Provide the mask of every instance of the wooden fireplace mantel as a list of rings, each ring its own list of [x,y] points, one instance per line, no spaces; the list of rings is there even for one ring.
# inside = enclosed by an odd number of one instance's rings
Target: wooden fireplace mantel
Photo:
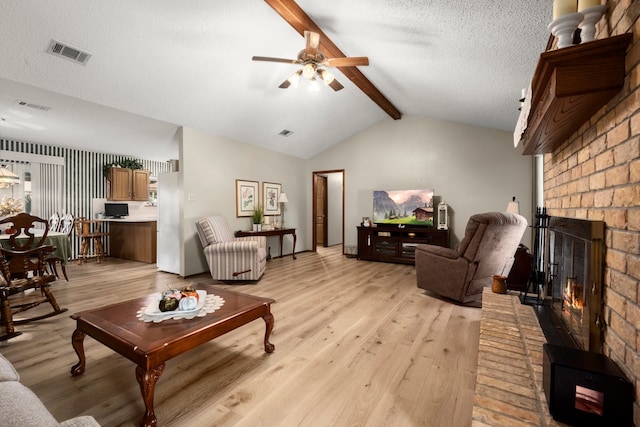
[[[620,35],[542,53],[531,83],[531,106],[527,120],[527,127],[521,139],[524,155],[542,154],[552,152],[567,139],[594,114],[622,89],[625,76],[625,54],[633,34],[626,33]]]

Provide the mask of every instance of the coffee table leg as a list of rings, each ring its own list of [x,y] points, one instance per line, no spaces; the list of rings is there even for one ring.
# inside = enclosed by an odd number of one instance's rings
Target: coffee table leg
[[[165,363],[153,368],[149,371],[139,366],[136,367],[136,377],[140,387],[146,410],[144,415],[139,423],[139,427],[148,427],[157,425],[157,420],[153,408],[153,404],[155,385],[162,373],[165,367]]]
[[[72,335],[72,345],[79,359],[79,362],[71,367],[71,372],[72,376],[77,376],[83,374],[85,370],[85,355],[83,346],[83,342],[86,334],[77,328]]]
[[[269,338],[273,328],[274,324],[274,316],[270,313],[264,315],[263,318],[266,324],[266,328],[264,342],[265,352],[271,353],[275,350],[275,346],[269,342]]]

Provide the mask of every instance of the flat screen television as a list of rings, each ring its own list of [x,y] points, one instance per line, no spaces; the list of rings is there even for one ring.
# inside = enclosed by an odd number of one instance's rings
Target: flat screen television
[[[118,219],[129,215],[128,207],[128,203],[105,203],[104,207],[105,209],[104,215],[108,218],[114,218]]]
[[[424,189],[420,190],[396,190],[392,191],[380,190],[373,191],[373,220],[374,224],[387,225],[430,226],[434,226],[434,220],[433,189]]]

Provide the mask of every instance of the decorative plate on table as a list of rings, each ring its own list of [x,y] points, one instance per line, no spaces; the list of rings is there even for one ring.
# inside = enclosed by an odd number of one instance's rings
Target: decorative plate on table
[[[146,322],[153,322],[157,323],[169,319],[191,319],[195,317],[202,317],[219,309],[225,303],[224,299],[219,296],[212,294],[207,294],[206,290],[197,290],[198,296],[198,303],[196,309],[186,310],[177,309],[173,311],[168,311],[162,312],[159,308],[159,304],[162,297],[162,293],[157,293],[153,295],[153,302],[146,306],[141,308],[138,312],[137,317]]]
[[[198,303],[195,309],[188,310],[184,310],[178,309],[171,311],[166,311],[164,312],[159,309],[159,303],[162,298],[162,294],[158,293],[154,294],[155,302],[147,306],[144,311],[144,314],[150,316],[163,316],[167,314],[176,313],[187,314],[196,312],[200,310],[204,306],[207,293],[205,290],[197,290],[198,296]]]

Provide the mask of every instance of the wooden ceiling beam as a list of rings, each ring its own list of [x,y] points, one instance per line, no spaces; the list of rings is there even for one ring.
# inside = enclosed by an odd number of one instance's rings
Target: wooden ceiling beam
[[[305,12],[297,4],[294,0],[264,0],[304,38],[304,30],[315,32],[320,34],[320,43],[319,48],[327,58],[341,58],[346,56]],[[401,113],[373,84],[357,67],[336,67],[390,116],[396,120],[401,119]]]

